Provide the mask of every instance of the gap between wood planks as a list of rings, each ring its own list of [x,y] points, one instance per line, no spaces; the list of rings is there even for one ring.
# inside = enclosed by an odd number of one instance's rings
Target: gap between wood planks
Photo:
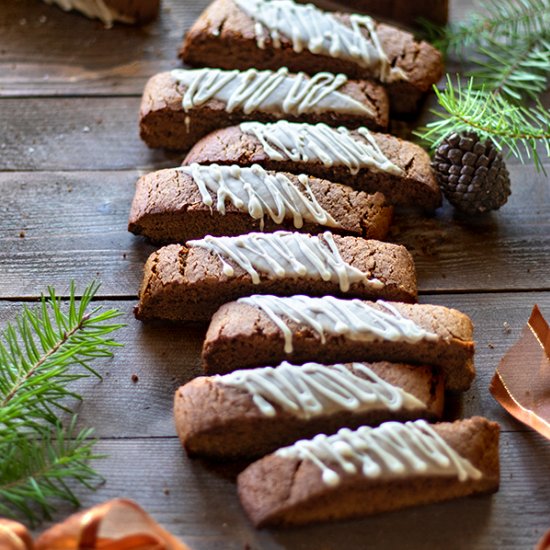
[[[501,294],[507,293],[512,294],[532,294],[544,292],[550,292],[550,286],[539,288],[515,288],[489,289],[485,290],[481,289],[477,289],[473,291],[470,289],[447,289],[423,291],[419,289],[418,295],[423,297],[438,296],[466,295],[470,296],[474,295]],[[137,294],[120,295],[98,294],[92,298],[92,302],[110,301],[115,302],[119,301],[124,302],[135,301],[139,298]],[[32,296],[18,296],[0,297],[0,302],[10,302],[35,303],[41,301],[41,295]],[[56,297],[63,301],[69,301],[69,295],[56,295]],[[81,298],[82,294],[75,293],[76,299]]]

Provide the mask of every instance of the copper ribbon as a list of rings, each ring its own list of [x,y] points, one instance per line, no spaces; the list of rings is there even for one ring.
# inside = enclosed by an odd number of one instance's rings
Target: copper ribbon
[[[33,546],[32,538],[25,526],[17,522],[0,518],[0,550],[32,550]]]
[[[538,543],[535,549],[536,550],[550,550],[550,530],[546,532],[546,533],[541,539]]]
[[[514,417],[550,440],[550,327],[535,304],[529,320],[517,342],[508,351],[501,360],[492,380],[489,389],[495,399]]]
[[[65,521],[52,527],[41,535],[36,541],[34,546],[35,550],[190,550],[188,546],[184,544],[157,524],[145,511],[132,501],[124,499],[114,499],[83,512],[71,516]]]

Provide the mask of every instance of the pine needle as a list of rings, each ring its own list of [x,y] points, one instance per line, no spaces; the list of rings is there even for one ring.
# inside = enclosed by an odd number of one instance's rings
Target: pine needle
[[[498,93],[488,91],[482,86],[478,90],[472,78],[465,88],[457,77],[456,84],[448,75],[446,89],[441,91],[434,87],[438,101],[444,111],[431,111],[439,118],[414,133],[433,148],[437,147],[446,136],[455,132],[459,133],[464,131],[475,132],[483,139],[490,139],[500,151],[506,147],[510,153],[524,163],[527,157],[533,160],[537,169],[544,171],[539,149],[539,143],[548,157],[550,153],[550,112],[539,104],[531,109],[511,102]]]
[[[108,336],[124,325],[112,322],[121,312],[90,306],[99,286],[96,282],[88,286],[79,301],[72,283],[68,303],[64,304],[51,287],[36,308],[24,307],[13,323],[9,323],[0,334],[0,513],[12,517],[21,514],[34,523],[38,517],[49,517],[53,509],[50,500],[63,500],[77,505],[78,500],[66,482],[71,482],[90,487],[100,479],[87,462],[97,457],[93,452],[94,440],[90,439],[91,429],[75,433],[75,416],[66,428],[61,418],[71,410],[68,400],[81,400],[81,396],[70,388],[71,382],[90,376],[102,377],[89,365],[93,359],[112,357],[112,348],[120,345]]]
[[[547,32],[550,27],[550,0],[491,0],[483,2],[484,14],[475,13],[466,20],[446,27],[439,27],[431,23],[424,22],[425,29],[428,39],[443,51],[449,54],[463,54],[465,49],[495,41],[514,42],[519,37],[539,36]]]
[[[510,99],[520,101],[527,97],[535,99],[546,89],[548,78],[550,74],[550,32],[548,36],[532,37],[517,40],[513,45],[503,43],[493,39],[489,40],[486,46],[481,46],[478,51],[484,57],[473,59],[479,67],[468,74],[474,78],[474,85],[481,83],[484,88],[506,96]]]
[[[0,463],[0,515],[11,517],[24,516],[34,525],[42,518],[50,519],[56,503],[64,501],[76,506],[80,503],[69,485],[81,484],[88,488],[96,486],[103,479],[87,464],[92,460],[101,457],[93,452],[95,440],[91,438],[92,430],[83,430],[76,434],[74,426],[77,417],[73,417],[69,427],[65,429],[59,425],[53,430],[38,428],[32,436],[28,433],[19,434],[8,443],[0,442],[0,452],[2,456]]]
[[[491,0],[485,3],[485,13],[472,15],[468,20],[441,29],[432,24],[425,25],[429,35],[447,53],[458,55],[459,59],[473,62],[477,67],[468,73],[469,82],[464,87],[457,76],[456,84],[448,74],[445,88],[441,91],[435,89],[441,109],[433,112],[438,118],[414,133],[435,149],[447,136],[455,132],[475,132],[483,139],[490,139],[499,150],[505,149],[523,163],[532,160],[537,170],[545,171],[541,154],[550,155],[550,113],[540,102],[540,96],[546,90],[550,73],[550,0]]]

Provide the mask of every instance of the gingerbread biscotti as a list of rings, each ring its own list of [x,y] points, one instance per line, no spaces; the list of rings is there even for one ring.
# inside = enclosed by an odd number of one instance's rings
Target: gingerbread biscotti
[[[389,135],[370,132],[366,127],[351,131],[345,128],[333,128],[321,123],[313,125],[281,121],[274,123],[245,122],[239,125],[218,130],[201,139],[189,152],[184,163],[188,165],[193,163],[249,166],[257,163],[267,170],[303,173],[341,183],[369,193],[382,192],[390,203],[417,207],[426,210],[433,210],[441,205],[441,193],[430,164],[429,155],[420,146]]]
[[[128,24],[145,24],[157,17],[160,5],[160,0],[54,0],[43,0],[48,4],[56,5],[67,11],[72,10],[76,10],[88,17],[100,19],[106,26],[110,27],[116,22]]]
[[[198,140],[214,130],[247,121],[276,121],[281,119],[313,123],[323,122],[333,126],[345,126],[351,128],[364,126],[377,130],[385,130],[388,124],[389,104],[385,89],[370,81],[351,81],[341,74],[337,75],[325,72],[308,77],[303,73],[291,75],[285,67],[275,71],[259,71],[252,69],[243,72],[207,68],[203,69],[182,69],[157,74],[148,81],[143,94],[140,111],[140,136],[151,147],[161,147],[178,150],[188,150]]]
[[[375,425],[388,420],[407,420],[421,418],[437,419],[442,415],[444,394],[442,377],[431,368],[381,362],[326,365],[311,362],[304,365],[281,364],[275,368],[269,367],[237,371],[223,376],[199,377],[177,389],[174,402],[174,418],[179,437],[189,455],[213,458],[252,458],[262,456],[284,445],[321,433],[332,434],[342,427],[356,428],[364,424]]]
[[[384,197],[381,193],[369,194],[355,191],[346,186],[311,177],[264,170],[258,165],[242,168],[238,166],[194,165],[173,169],[167,169],[147,174],[138,180],[129,218],[129,231],[160,243],[184,242],[210,235],[237,235],[259,230],[271,232],[282,228],[311,233],[319,233],[326,229],[338,233],[355,235],[378,240],[385,238],[392,218],[392,207],[387,205]]]
[[[375,78],[387,87],[394,113],[408,114],[416,111],[422,98],[443,75],[443,65],[441,53],[427,42],[416,42],[411,34],[388,25],[379,23],[364,15],[325,12],[311,5],[300,5],[288,0],[215,0],[203,13],[187,33],[180,52],[182,59],[190,65],[219,67],[225,69],[276,69],[287,66],[291,71],[313,74],[323,71],[345,74],[354,79]]]
[[[344,300],[329,296],[314,298],[305,296],[279,297],[268,295],[253,295],[224,305],[215,313],[208,329],[202,351],[203,366],[207,374],[225,373],[238,369],[277,364],[285,360],[297,363],[317,361],[326,363],[356,361],[388,361],[437,366],[442,370],[447,390],[464,391],[469,388],[475,375],[473,364],[474,347],[472,322],[467,316],[456,310],[440,306],[378,301]]]
[[[238,476],[238,491],[242,505],[254,525],[258,527],[288,526],[359,517],[478,494],[488,494],[498,491],[500,477],[498,444],[499,436],[499,425],[480,416],[469,419],[431,425],[423,420],[405,423],[387,422],[376,428],[362,427],[354,431],[344,428],[333,436],[318,435],[312,439],[299,441],[291,446],[282,448],[250,465]]]
[[[279,231],[274,233],[251,233],[234,237],[217,237],[207,236],[203,239],[188,241],[185,246],[171,245],[154,252],[146,262],[143,279],[135,312],[137,318],[144,321],[158,319],[178,321],[208,321],[222,304],[250,294],[272,294],[284,296],[300,293],[315,296],[329,294],[369,299],[378,298],[415,303],[417,292],[414,262],[409,252],[402,246],[354,237],[334,235],[328,231],[318,236],[293,232]]]

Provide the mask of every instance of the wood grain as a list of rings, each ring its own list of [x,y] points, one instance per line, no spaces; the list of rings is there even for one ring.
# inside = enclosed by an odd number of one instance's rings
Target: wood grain
[[[273,550],[277,549],[300,550],[320,549],[327,550],[374,548],[381,550],[409,549],[484,550],[504,549],[513,550],[532,548],[548,526],[541,518],[547,517],[550,498],[550,485],[539,481],[549,473],[550,445],[537,433],[504,433],[501,437],[501,459],[502,481],[500,491],[494,495],[461,500],[402,511],[361,520],[314,526],[283,531],[254,531],[241,510],[233,481],[227,475],[185,457],[176,438],[103,441],[96,448],[110,457],[97,464],[108,481],[96,494],[85,494],[83,504],[88,506],[116,496],[125,496],[135,499],[166,527],[181,537],[195,550]],[[61,517],[67,508],[60,510]]]
[[[184,32],[203,9],[204,2],[197,0],[182,2],[175,0],[164,0],[159,19],[144,28],[116,25],[111,29],[105,29],[102,22],[89,20],[77,13],[67,13],[54,6],[49,6],[36,0],[0,0],[0,96],[82,95],[132,95],[141,94],[145,81],[154,73],[181,65],[177,58],[177,48]]]
[[[155,248],[127,232],[127,218],[138,172],[129,172],[71,172],[59,173],[37,172],[0,174],[0,193],[4,198],[0,204],[0,281],[0,297],[36,296],[38,289],[52,284],[61,293],[65,293],[72,278],[83,287],[94,278],[102,281],[101,295],[137,295],[145,260]]]
[[[104,375],[103,381],[89,379],[78,383],[86,398],[79,411],[81,426],[94,426],[101,440],[97,449],[110,457],[97,464],[108,481],[95,493],[80,492],[85,507],[119,495],[136,499],[162,523],[198,550],[278,550],[329,550],[346,548],[475,550],[532,548],[548,526],[550,444],[507,415],[486,390],[498,361],[518,337],[535,302],[550,320],[550,186],[547,178],[513,159],[508,160],[514,188],[509,202],[501,211],[474,220],[461,217],[447,204],[430,219],[400,212],[390,236],[410,249],[417,264],[422,302],[456,307],[471,316],[475,324],[477,378],[469,393],[448,399],[447,418],[482,414],[501,423],[502,490],[496,495],[410,510],[359,521],[317,526],[285,532],[254,531],[240,510],[233,481],[221,470],[186,458],[174,434],[171,409],[174,389],[200,373],[199,358],[205,326],[143,325],[133,318],[132,311],[144,261],[154,247],[126,232],[128,210],[137,176],[144,171],[177,165],[183,155],[150,150],[138,139],[137,112],[145,80],[154,73],[179,66],[176,54],[183,33],[206,4],[206,0],[164,0],[159,20],[144,28],[117,26],[107,31],[102,24],[34,0],[0,0],[0,327],[13,318],[25,300],[34,299],[51,284],[63,295],[73,278],[81,289],[94,277],[102,281],[98,304],[121,309],[126,326],[116,335],[124,343],[113,359],[95,364]],[[475,0],[451,0],[451,19],[458,20],[470,13]],[[414,124],[396,123],[392,129],[408,137]],[[427,108],[436,104],[432,96],[418,121],[423,123],[430,117]],[[56,519],[62,519],[70,510],[60,506]]]
[[[0,228],[0,298],[37,296],[37,288],[54,285],[63,293],[71,278],[84,285],[93,278],[102,279],[102,296],[135,296],[140,285],[143,263],[155,247],[127,232],[127,217],[139,171],[104,172],[28,172],[0,173],[0,215],[3,219]],[[410,213],[398,215],[391,234],[393,240],[407,246],[415,258],[421,293],[468,291],[525,290],[550,289],[550,189],[544,176],[527,167],[514,166],[511,171],[516,185],[509,203],[498,212],[474,219],[458,216],[448,204],[429,219]]]

